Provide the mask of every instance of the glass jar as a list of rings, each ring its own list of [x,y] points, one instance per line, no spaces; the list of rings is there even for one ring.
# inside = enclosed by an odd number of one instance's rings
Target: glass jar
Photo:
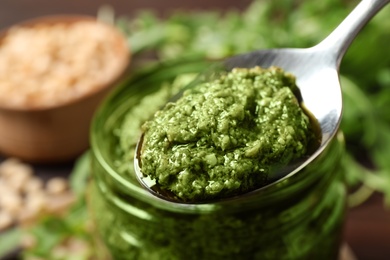
[[[141,187],[133,175],[124,173],[121,169],[124,165],[118,162],[118,156],[124,156],[118,151],[119,143],[117,132],[125,117],[142,103],[143,98],[157,92],[165,82],[172,82],[179,68],[181,73],[198,71],[202,67],[202,63],[191,62],[183,64],[173,64],[162,66],[136,76],[129,80],[108,98],[96,115],[91,134],[93,179],[90,191],[90,208],[99,233],[114,259],[146,260],[207,259],[213,260],[246,259],[337,259],[342,235],[343,220],[345,214],[346,190],[342,178],[341,159],[344,153],[343,136],[339,133],[316,159],[302,170],[278,183],[254,193],[220,202],[197,204],[180,204],[162,200],[152,195]],[[147,109],[134,114],[146,119],[155,110]],[[142,120],[134,116],[134,124],[140,124]],[[134,166],[130,163],[124,167],[130,168]],[[150,103],[150,107],[159,105]]]

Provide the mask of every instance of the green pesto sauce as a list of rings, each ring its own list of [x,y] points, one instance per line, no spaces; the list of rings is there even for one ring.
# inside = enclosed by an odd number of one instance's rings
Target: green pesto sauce
[[[276,66],[266,69],[256,67],[250,69],[236,68],[230,72],[222,73],[218,78],[186,91],[181,98],[174,103],[169,103],[150,120],[143,125],[144,137],[141,154],[141,165],[143,173],[156,180],[161,189],[170,191],[181,200],[196,202],[238,195],[266,185],[273,170],[305,156],[310,143],[315,137],[310,119],[304,112],[294,94],[298,92],[294,77]]]

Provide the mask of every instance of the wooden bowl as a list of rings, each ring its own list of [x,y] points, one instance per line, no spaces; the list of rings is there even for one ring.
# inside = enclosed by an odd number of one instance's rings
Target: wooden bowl
[[[10,102],[0,102],[0,153],[7,156],[17,157],[23,160],[31,162],[49,163],[67,161],[74,158],[85,150],[89,145],[89,131],[91,119],[96,108],[109,91],[115,86],[124,74],[128,67],[130,59],[130,54],[125,37],[113,26],[97,21],[94,17],[75,15],[62,15],[60,16],[51,16],[38,18],[17,24],[18,27],[31,28],[35,26],[62,24],[69,25],[85,21],[93,22],[110,28],[112,32],[111,40],[115,54],[116,70],[103,82],[95,83],[87,92],[66,100],[61,100],[52,104],[36,105],[32,106],[24,105],[15,105]],[[0,48],[8,32],[15,26],[0,32]]]

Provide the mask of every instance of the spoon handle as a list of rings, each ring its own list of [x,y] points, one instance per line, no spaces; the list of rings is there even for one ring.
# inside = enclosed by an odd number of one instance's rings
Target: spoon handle
[[[342,22],[333,32],[315,47],[329,53],[335,60],[338,69],[343,57],[348,48],[361,29],[362,29],[369,20],[386,5],[390,2],[390,0],[362,0],[355,8]]]

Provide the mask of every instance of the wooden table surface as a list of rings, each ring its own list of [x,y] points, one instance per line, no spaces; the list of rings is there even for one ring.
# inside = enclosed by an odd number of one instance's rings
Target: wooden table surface
[[[128,15],[140,8],[153,8],[163,15],[168,13],[173,9],[230,9],[228,8],[244,9],[252,0],[189,0],[185,1],[173,0],[149,0],[147,1],[137,0],[42,0],[0,0],[0,29],[20,21],[44,15],[74,13],[95,15],[99,7],[106,3],[113,6],[117,15]],[[383,198],[379,195],[375,195],[365,203],[356,208],[350,210],[347,219],[345,229],[345,240],[359,260],[386,260],[390,259],[390,208],[385,210],[383,206]],[[55,174],[66,175],[70,172],[72,164],[67,165],[44,167],[38,167],[38,171],[41,176]]]

